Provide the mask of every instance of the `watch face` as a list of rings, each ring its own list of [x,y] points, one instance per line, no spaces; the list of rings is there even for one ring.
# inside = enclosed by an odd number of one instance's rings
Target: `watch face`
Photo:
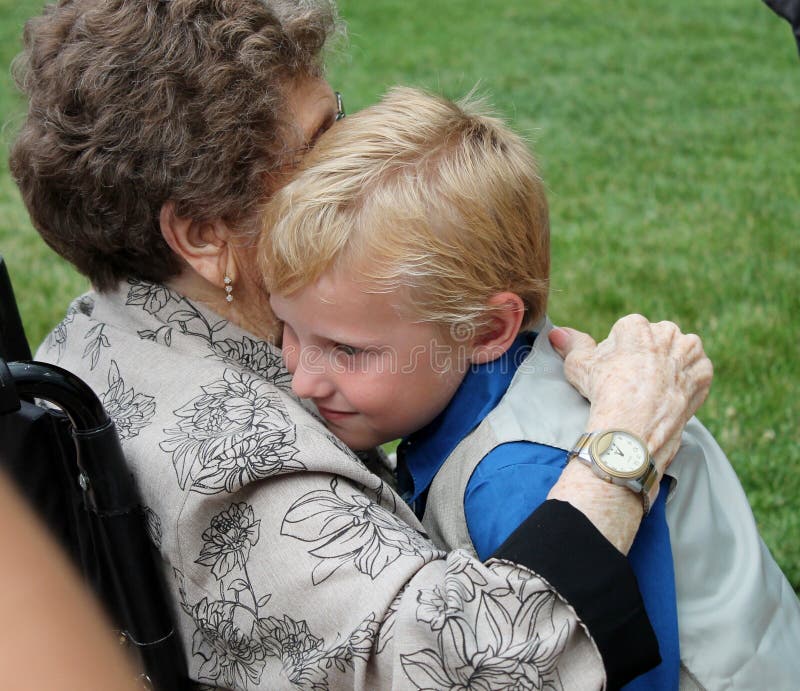
[[[648,454],[646,449],[637,438],[627,433],[618,431],[610,431],[596,438],[593,445],[595,460],[608,471],[618,477],[637,477],[644,471],[648,461]]]

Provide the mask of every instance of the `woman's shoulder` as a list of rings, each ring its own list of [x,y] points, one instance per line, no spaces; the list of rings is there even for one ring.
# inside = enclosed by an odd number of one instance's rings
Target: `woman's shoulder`
[[[89,293],[74,300],[63,320],[41,346],[36,356],[74,372],[93,388],[117,424],[124,447],[138,457],[167,456],[181,490],[209,493],[219,489],[236,487],[275,474],[311,469],[351,475],[364,483],[363,464],[291,392],[291,379],[276,347],[244,331],[209,310],[158,284],[130,281],[109,293]]]

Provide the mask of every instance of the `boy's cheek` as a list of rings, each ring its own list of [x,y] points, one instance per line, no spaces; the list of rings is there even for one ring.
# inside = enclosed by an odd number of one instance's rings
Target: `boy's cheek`
[[[297,347],[293,344],[284,342],[281,352],[284,365],[289,372],[293,375],[297,367]]]

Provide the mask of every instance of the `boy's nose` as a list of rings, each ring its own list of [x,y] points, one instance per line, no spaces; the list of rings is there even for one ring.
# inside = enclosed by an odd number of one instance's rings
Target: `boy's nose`
[[[334,392],[334,388],[324,368],[321,363],[304,362],[302,356],[298,361],[293,373],[292,384],[292,389],[299,397],[304,398],[320,399],[329,396]]]

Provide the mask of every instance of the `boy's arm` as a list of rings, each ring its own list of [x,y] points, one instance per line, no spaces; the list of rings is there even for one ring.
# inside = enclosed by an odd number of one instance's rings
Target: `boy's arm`
[[[560,476],[566,464],[567,453],[563,450],[527,441],[501,444],[484,457],[471,476],[464,495],[464,508],[467,525],[474,548],[482,560],[488,559],[527,517],[546,500],[548,493]]]

